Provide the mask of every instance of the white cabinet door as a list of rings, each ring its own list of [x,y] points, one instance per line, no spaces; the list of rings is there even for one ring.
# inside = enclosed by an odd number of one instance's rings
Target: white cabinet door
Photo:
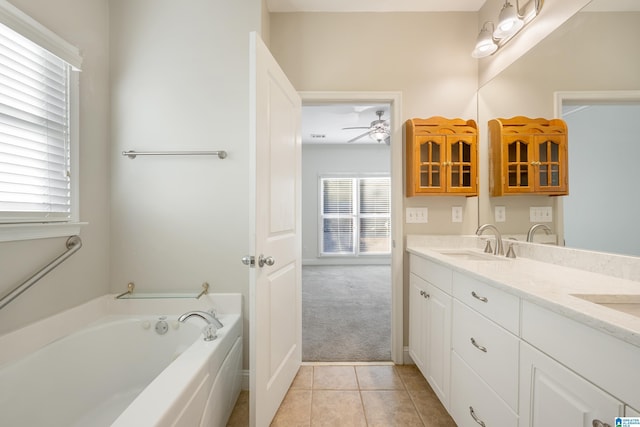
[[[448,407],[449,395],[450,370],[451,330],[451,317],[452,297],[414,274],[410,274],[410,302],[409,349],[410,355],[445,407]]]
[[[592,427],[595,420],[600,420],[603,425],[609,424],[613,426],[615,417],[623,415],[624,405],[619,401],[550,358],[522,341],[520,355],[520,422],[519,427],[545,427],[552,426],[575,427]]]
[[[427,292],[427,331],[428,332],[426,353],[427,373],[426,379],[446,409],[449,407],[450,371],[451,349],[451,329],[452,307],[452,297],[436,287],[428,283]]]
[[[409,353],[413,361],[426,378],[427,374],[425,359],[428,336],[426,332],[427,326],[427,301],[426,294],[427,282],[415,275],[410,273],[410,288],[409,315],[410,319],[409,326]]]

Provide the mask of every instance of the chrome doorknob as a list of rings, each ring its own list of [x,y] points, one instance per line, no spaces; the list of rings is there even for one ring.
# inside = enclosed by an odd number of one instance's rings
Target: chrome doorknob
[[[247,255],[247,256],[242,257],[242,259],[241,260],[243,264],[251,267],[255,267],[255,258],[252,256]]]
[[[275,262],[274,258],[270,256],[266,257],[265,256],[261,254],[258,259],[258,263],[259,267],[264,267],[264,265],[271,266],[273,266]]]

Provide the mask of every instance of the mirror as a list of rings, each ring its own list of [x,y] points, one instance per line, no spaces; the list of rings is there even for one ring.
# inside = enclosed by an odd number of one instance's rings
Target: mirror
[[[583,157],[579,150],[591,150],[580,136],[582,133],[599,135],[600,158],[610,164],[612,155],[627,159],[634,154],[640,157],[640,138],[636,133],[630,138],[618,138],[612,131],[617,125],[605,124],[605,120],[582,120],[588,128],[579,130],[570,115],[564,117],[569,125],[569,197],[522,196],[490,197],[488,178],[489,164],[487,122],[493,118],[508,118],[520,115],[535,118],[562,117],[554,97],[555,92],[581,92],[584,99],[588,98],[585,92],[606,91],[619,91],[640,93],[640,49],[636,48],[640,36],[640,9],[636,2],[629,2],[636,10],[630,11],[623,1],[594,0],[591,4],[571,18],[536,46],[481,88],[478,93],[478,121],[481,137],[479,223],[495,223],[495,207],[505,208],[506,222],[497,223],[504,235],[524,235],[532,224],[529,215],[531,207],[552,207],[553,219],[549,225],[558,237],[558,243],[585,249],[639,255],[640,247],[640,223],[632,220],[638,213],[623,216],[611,215],[592,209],[566,209],[574,197],[581,196],[594,206],[604,205],[601,195],[605,193],[616,193],[616,201],[608,202],[611,214],[627,199],[637,199],[637,184],[640,180],[640,166],[633,160],[635,167],[624,167],[630,175],[620,180],[619,173],[603,172],[593,165],[584,166],[579,164]],[[578,234],[583,235],[601,234],[599,243],[584,243],[568,236],[569,225],[578,224],[576,217],[571,217],[572,212],[581,218]],[[574,112],[585,106],[567,97],[564,113]],[[578,185],[594,177],[604,185],[596,189]],[[635,243],[625,246],[608,245],[626,237]],[[631,120],[626,112],[620,115],[634,123],[640,122],[640,115]],[[639,209],[636,202],[624,210]],[[614,222],[623,231],[614,231]],[[597,99],[600,104],[607,104],[606,99]],[[640,108],[636,108],[632,114],[640,114]],[[632,96],[622,103],[632,103]],[[619,10],[611,11],[613,5]]]

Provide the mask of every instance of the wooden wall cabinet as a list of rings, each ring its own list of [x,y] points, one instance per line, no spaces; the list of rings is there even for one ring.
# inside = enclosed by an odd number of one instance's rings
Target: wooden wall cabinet
[[[433,117],[426,119],[413,118],[407,121],[405,125],[406,149],[406,196],[410,197],[422,195],[456,195],[473,196],[477,195],[477,126],[475,120],[449,119],[441,117]]]
[[[520,116],[509,119],[500,118],[489,120],[490,161],[490,196],[500,196],[520,194],[568,195],[567,125],[562,119],[534,119]]]

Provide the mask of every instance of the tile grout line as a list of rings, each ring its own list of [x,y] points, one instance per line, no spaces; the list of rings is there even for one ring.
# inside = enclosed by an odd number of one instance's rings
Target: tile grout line
[[[398,372],[397,371],[398,376],[399,376],[404,387],[406,392],[408,395],[417,414],[420,420],[424,427],[426,427],[427,426],[426,421],[423,417],[417,406],[413,396],[411,392],[409,390],[406,384],[404,377]],[[398,371],[397,370],[394,365],[394,370]]]

